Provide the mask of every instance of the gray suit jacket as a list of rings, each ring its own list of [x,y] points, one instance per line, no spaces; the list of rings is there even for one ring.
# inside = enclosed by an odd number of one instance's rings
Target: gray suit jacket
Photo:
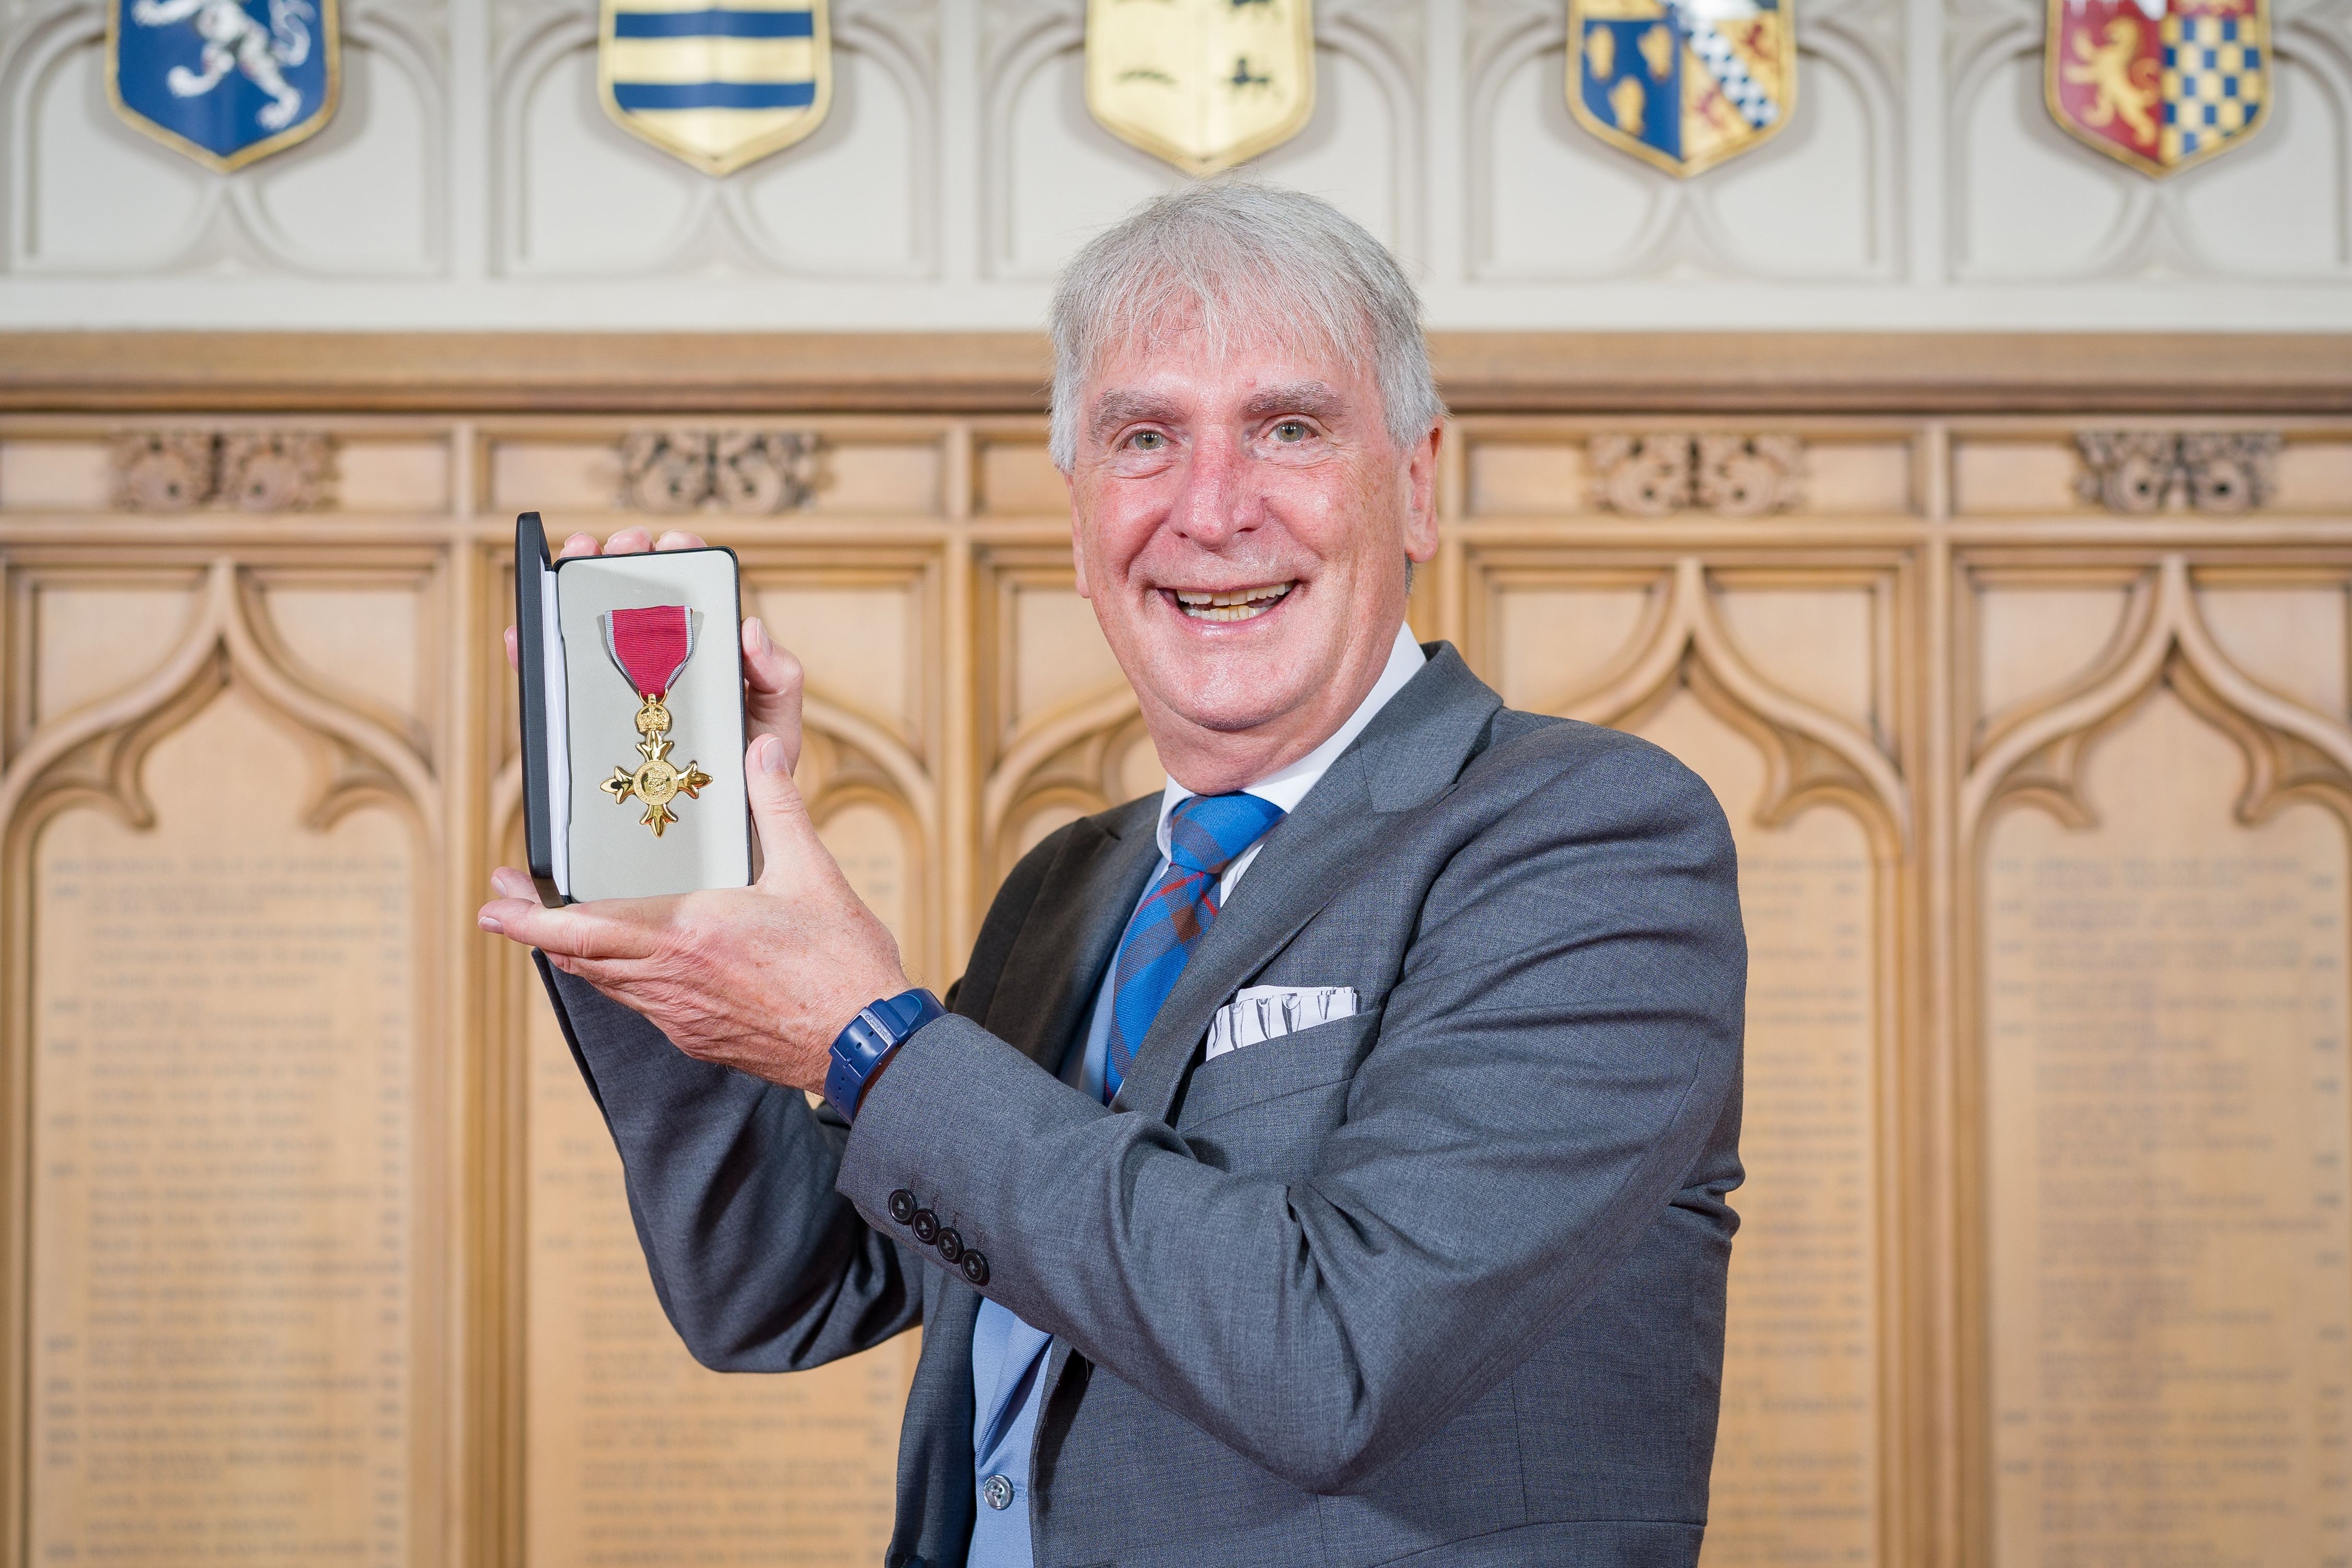
[[[1662,751],[1622,733],[1507,710],[1444,644],[1283,822],[1201,942],[1109,1110],[1055,1078],[1157,856],[1154,798],[1071,824],[1024,858],[998,893],[947,1017],[919,1034],[869,1093],[853,1133],[796,1093],[686,1058],[642,1018],[541,963],[575,1052],[623,1154],[633,1213],[662,1305],[697,1358],[722,1370],[796,1371],[871,1346],[919,1323],[926,1336],[904,1426],[891,1568],[961,1564],[974,1518],[971,1342],[980,1294],[889,1213],[892,1194],[908,1193],[989,1260],[984,1293],[1055,1336],[1032,1470],[1038,1565],[1641,1564],[1692,1564],[1701,1538],[1716,1425],[1738,1117],[1745,959],[1730,835],[1708,789]],[[1202,1062],[1200,1047],[1213,1010],[1249,984],[1354,986],[1360,1014]]]

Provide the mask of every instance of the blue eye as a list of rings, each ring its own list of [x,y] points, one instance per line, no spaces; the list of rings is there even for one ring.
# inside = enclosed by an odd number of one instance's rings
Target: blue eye
[[[1276,440],[1289,444],[1295,444],[1307,438],[1309,434],[1308,428],[1302,420],[1287,419],[1277,423],[1272,429]]]
[[[1166,444],[1166,437],[1162,433],[1148,430],[1136,433],[1130,439],[1130,445],[1139,450],[1153,451],[1160,449]]]

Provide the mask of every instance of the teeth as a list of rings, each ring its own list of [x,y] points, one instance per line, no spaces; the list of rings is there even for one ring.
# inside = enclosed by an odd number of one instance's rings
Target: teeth
[[[1184,614],[1193,618],[1224,622],[1246,620],[1265,613],[1291,590],[1293,583],[1283,583],[1236,590],[1213,592],[1176,590],[1175,595]]]

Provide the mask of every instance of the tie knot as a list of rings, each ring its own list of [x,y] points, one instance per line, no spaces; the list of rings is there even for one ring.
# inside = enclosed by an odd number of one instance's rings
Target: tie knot
[[[1189,870],[1216,876],[1261,837],[1286,813],[1271,803],[1243,792],[1223,795],[1190,796],[1176,806],[1170,816],[1171,860]]]

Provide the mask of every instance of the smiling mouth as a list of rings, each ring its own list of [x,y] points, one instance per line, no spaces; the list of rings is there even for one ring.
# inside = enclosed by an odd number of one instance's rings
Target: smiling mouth
[[[1296,586],[1295,581],[1222,592],[1171,590],[1181,612],[1190,618],[1223,622],[1245,621],[1263,615],[1282,600]]]

